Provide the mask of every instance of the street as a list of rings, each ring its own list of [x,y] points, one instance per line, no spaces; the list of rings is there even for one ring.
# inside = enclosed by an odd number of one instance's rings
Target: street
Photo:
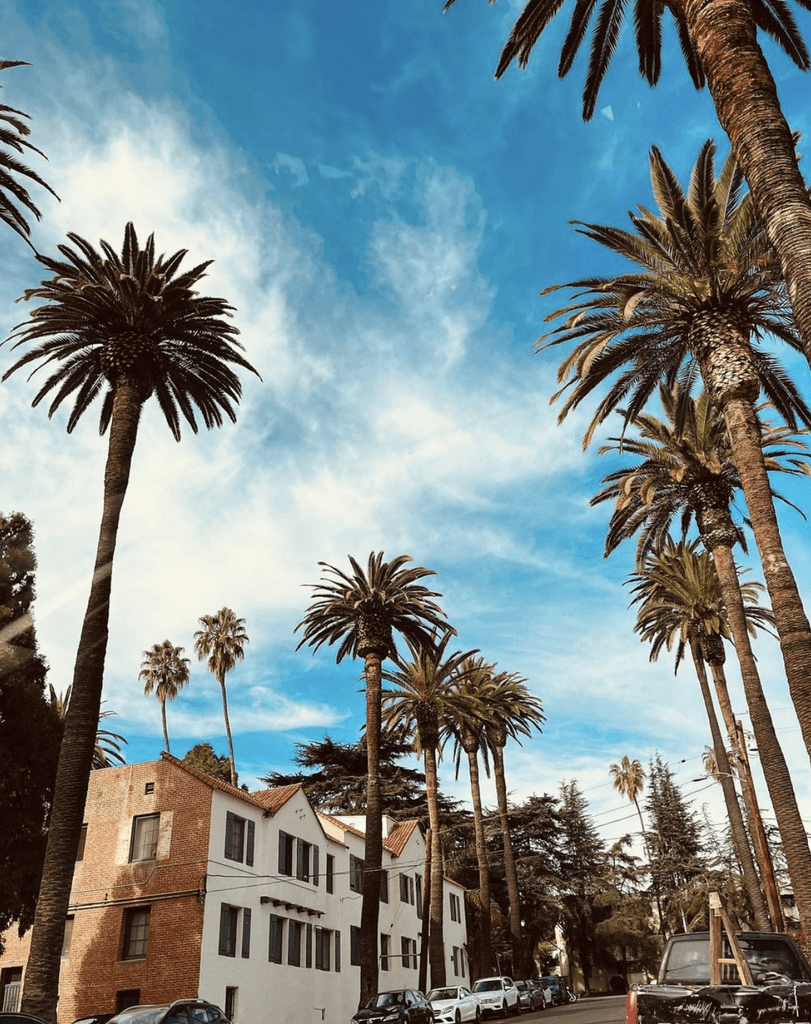
[[[608,996],[578,999],[577,1003],[551,1007],[546,1010],[522,1016],[532,1020],[533,1024],[584,1024],[625,1024],[625,995]],[[515,1022],[518,1018],[512,1018]]]

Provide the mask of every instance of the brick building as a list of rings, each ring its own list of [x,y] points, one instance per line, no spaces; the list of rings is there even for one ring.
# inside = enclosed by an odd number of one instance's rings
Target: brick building
[[[270,1006],[276,1024],[330,1021],[346,1023],[356,1008],[359,989],[359,933],[364,845],[363,819],[317,814],[298,785],[250,794],[234,788],[165,753],[160,760],[92,772],[63,948],[58,1022],[64,1024],[90,1014],[114,1011],[136,1003],[160,1003],[187,996],[200,996],[223,1007],[236,1024],[265,1024]],[[386,818],[379,927],[380,989],[418,986],[425,842],[417,822],[398,823]],[[463,887],[446,879],[444,911],[448,982],[468,978]],[[5,951],[0,960],[0,1008],[15,1009],[28,950],[28,937],[19,938],[14,927],[4,935]]]

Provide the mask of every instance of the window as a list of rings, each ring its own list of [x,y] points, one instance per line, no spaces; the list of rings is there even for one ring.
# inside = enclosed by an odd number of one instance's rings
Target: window
[[[149,795],[154,794],[154,790],[155,784],[154,782],[146,782],[144,790],[145,795]]]
[[[81,828],[79,843],[75,860],[80,863],[84,857],[85,848],[87,832],[87,824],[83,824]]]
[[[61,958],[68,958],[70,954],[74,917],[73,915],[68,915],[65,922],[65,927],[63,935],[63,940],[61,952]]]
[[[385,903],[389,903],[388,872],[383,868],[380,873],[380,893],[379,897],[381,902]]]
[[[359,966],[361,963],[361,950],[360,939],[361,931],[359,927],[355,926],[350,926],[350,964]]]
[[[253,866],[254,860],[255,823],[228,812],[226,816],[226,829],[224,855],[226,859],[245,863],[249,866]]]
[[[417,916],[421,919],[423,916],[423,903],[422,880],[422,876],[418,874],[415,875],[416,903]]]
[[[453,972],[455,976],[458,976],[460,972],[459,969],[459,959],[460,949],[454,946],[452,949],[451,959],[452,959]]]
[[[280,830],[279,835],[279,847],[278,870],[280,874],[293,877],[293,859],[294,837]]]
[[[362,892],[363,884],[363,877],[364,861],[350,854],[349,863],[349,882],[350,890],[358,893]]]
[[[127,990],[120,990],[116,992],[115,1006],[116,1014],[132,1006],[140,1005],[141,1001],[141,994],[140,989],[131,989]]]
[[[242,958],[249,958],[250,954],[251,915],[251,908],[244,908],[242,911],[243,926],[242,931],[242,947],[241,954]]]
[[[416,940],[404,937],[401,937],[401,944],[402,964],[404,968],[417,968],[417,955]]]
[[[225,999],[224,1012],[226,1017],[229,1021],[233,1021],[236,1017],[238,1001],[238,987],[232,986],[226,986],[225,993]]]
[[[282,956],[284,933],[284,927],[285,919],[275,914],[270,914],[270,920],[269,943],[269,961],[273,963],[282,963]]]
[[[158,842],[160,819],[160,814],[136,816],[133,820],[129,862],[152,860],[156,858]]]
[[[302,922],[291,919],[288,923],[288,964],[294,966],[301,966],[301,947],[303,927]]]
[[[329,971],[331,962],[331,943],[332,931],[315,926],[315,968],[318,970]]]
[[[452,921],[459,922],[462,920],[461,913],[461,902],[458,895],[451,893],[450,896],[450,916]]]
[[[123,929],[122,960],[145,958],[147,953],[148,938],[151,907],[131,907],[125,909],[123,915]]]
[[[326,860],[326,890],[329,894],[334,893],[334,871],[335,859],[333,855],[327,853]]]
[[[399,881],[400,901],[404,903],[410,903],[412,906],[415,902],[414,877],[406,875],[401,873],[399,876]]]
[[[387,934],[381,933],[380,938],[380,964],[381,970],[388,971],[389,969],[389,944],[390,936]]]
[[[235,957],[236,953],[240,911],[238,907],[225,904],[221,904],[221,913],[218,951],[219,955]]]

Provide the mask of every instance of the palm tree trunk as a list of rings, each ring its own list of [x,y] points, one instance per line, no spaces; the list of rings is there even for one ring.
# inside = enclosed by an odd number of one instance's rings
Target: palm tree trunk
[[[523,967],[523,949],[519,892],[516,867],[511,842],[508,818],[508,805],[503,752],[505,746],[493,743],[491,748],[493,754],[494,774],[499,812],[499,818],[504,850],[504,866],[509,902],[509,915],[512,949],[512,968],[514,976],[520,977],[525,973]]]
[[[796,319],[804,341],[806,356],[811,364],[811,205],[803,178],[798,169],[792,133],[781,109],[774,80],[758,42],[750,5],[739,0],[670,0],[671,9],[684,17],[700,58],[720,123],[730,140],[732,149],[748,182],[760,216],[779,258]]]
[[[126,493],[142,403],[133,386],[126,382],[117,385],[114,397],[104,483],[103,507],[93,577],[75,663],[71,694],[62,739],[42,877],[24,983],[22,1009],[45,1020],[55,1021],[63,934],[68,908],[100,713],[106,651],[113,562],[121,510]]]
[[[472,809],[473,807],[475,840],[479,880],[480,926],[479,949],[479,976],[488,976],[492,975],[491,917],[489,868],[484,829],[478,763],[477,744],[470,749],[465,747],[468,756]]]
[[[166,710],[166,702],[165,699],[161,701],[161,708],[162,724],[164,739],[165,749],[168,754],[170,750],[168,734]]]
[[[734,457],[751,521],[773,610],[790,692],[800,725],[807,752],[811,755],[811,630],[793,573],[784,552],[766,468],[764,463],[759,426],[750,402],[734,398],[723,406]]]
[[[220,677],[218,674],[218,681],[221,687],[224,721],[226,730],[229,753],[230,781],[233,787],[237,787],[237,776],[235,768],[235,762],[230,721],[228,710],[225,673]]]
[[[756,929],[760,931],[768,931],[770,927],[769,917],[736,793],[725,746],[717,719],[700,646],[696,639],[691,639],[690,644],[693,660],[708,718],[719,779],[724,797],[734,845],[742,871],[745,888],[754,914]]]
[[[749,637],[737,571],[731,550],[724,545],[717,545],[712,552],[722,589],[741,674],[745,694],[765,780],[780,832],[788,870],[803,931],[811,927],[811,853],[806,832],[801,817],[790,773],[775,731],[769,707],[763,691]]]
[[[438,780],[436,750],[432,745],[425,745],[423,749],[427,797],[431,835],[430,912],[429,946],[430,964],[430,988],[446,986],[446,973],[444,947],[444,892],[443,887],[444,865],[441,841],[438,802]]]
[[[380,874],[382,863],[382,803],[380,783],[380,742],[381,730],[382,660],[379,652],[371,651],[365,654],[367,770],[366,805],[366,832],[361,914],[361,935],[360,1006],[364,1005],[378,990],[378,934],[380,883]]]

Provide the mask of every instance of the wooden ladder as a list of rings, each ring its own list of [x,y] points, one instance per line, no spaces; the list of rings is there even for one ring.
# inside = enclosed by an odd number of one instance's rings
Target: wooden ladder
[[[743,956],[729,917],[717,892],[709,893],[710,955],[710,985],[722,985],[722,965],[736,965],[742,983],[750,986],[754,985],[750,968]],[[722,924],[725,931],[733,957],[723,958],[722,935]]]

